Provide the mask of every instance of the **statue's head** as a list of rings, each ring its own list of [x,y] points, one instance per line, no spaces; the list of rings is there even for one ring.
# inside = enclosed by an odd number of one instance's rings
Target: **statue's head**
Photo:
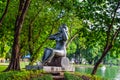
[[[64,30],[63,29],[67,32],[68,32],[68,26],[67,28],[66,24],[62,24],[59,29],[60,32]]]

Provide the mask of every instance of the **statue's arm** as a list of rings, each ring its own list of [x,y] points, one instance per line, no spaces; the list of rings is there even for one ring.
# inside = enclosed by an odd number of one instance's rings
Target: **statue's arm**
[[[50,35],[49,39],[51,40],[55,40],[55,36],[54,35]]]
[[[63,29],[63,40],[67,40],[68,38],[67,31],[66,33],[65,29]]]
[[[51,40],[55,40],[57,35],[60,33],[55,33],[57,34],[50,35],[49,39]]]

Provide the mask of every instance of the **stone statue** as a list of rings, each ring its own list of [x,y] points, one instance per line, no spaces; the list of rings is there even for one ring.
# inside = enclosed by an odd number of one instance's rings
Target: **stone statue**
[[[59,30],[56,34],[50,35],[49,39],[51,40],[55,40],[56,41],[56,45],[55,49],[51,48],[45,48],[44,54],[42,60],[42,64],[44,65],[48,63],[50,63],[54,56],[55,57],[65,57],[66,55],[66,42],[68,38],[68,29],[66,25],[64,24],[61,26],[60,26]]]

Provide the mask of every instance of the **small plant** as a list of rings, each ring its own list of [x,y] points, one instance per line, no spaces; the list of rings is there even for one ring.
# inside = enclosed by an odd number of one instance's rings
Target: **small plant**
[[[104,79],[98,76],[93,75],[95,76],[93,76],[89,74],[81,74],[77,72],[73,73],[66,72],[64,75],[65,75],[65,80],[107,80],[105,79]]]
[[[23,70],[25,71],[16,71],[4,72],[0,73],[0,80],[30,80],[30,78],[37,77],[43,72],[39,70],[37,70],[31,71],[33,70],[29,71]]]
[[[83,79],[75,75],[71,74],[67,72],[63,75],[65,76],[65,80],[81,80]]]
[[[40,77],[34,78],[31,80],[53,80],[52,76],[49,74],[47,74]]]

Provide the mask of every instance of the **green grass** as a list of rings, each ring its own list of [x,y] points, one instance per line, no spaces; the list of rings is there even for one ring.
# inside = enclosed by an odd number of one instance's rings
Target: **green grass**
[[[42,77],[40,74],[42,74],[43,71],[42,70],[29,70],[28,72],[27,70],[22,70],[22,71],[9,71],[9,72],[2,72],[2,73],[0,73],[0,80],[31,80],[31,78],[35,78],[35,77],[37,78],[37,77],[40,77],[41,76]],[[44,80],[44,79],[41,79]],[[43,77],[44,78],[44,77]],[[46,78],[46,77],[45,78]],[[45,80],[46,80],[46,79]]]
[[[38,77],[30,79],[32,80],[53,80],[52,76],[50,74],[46,74],[45,75]]]
[[[26,67],[25,66],[29,64],[29,62],[20,62],[20,65],[21,69]]]
[[[7,68],[9,64],[10,63],[0,63],[0,72],[1,72]],[[20,62],[20,65],[21,69],[24,69],[26,65],[28,65],[29,62]]]
[[[0,65],[0,72],[1,72],[7,68],[8,67],[4,65]]]

